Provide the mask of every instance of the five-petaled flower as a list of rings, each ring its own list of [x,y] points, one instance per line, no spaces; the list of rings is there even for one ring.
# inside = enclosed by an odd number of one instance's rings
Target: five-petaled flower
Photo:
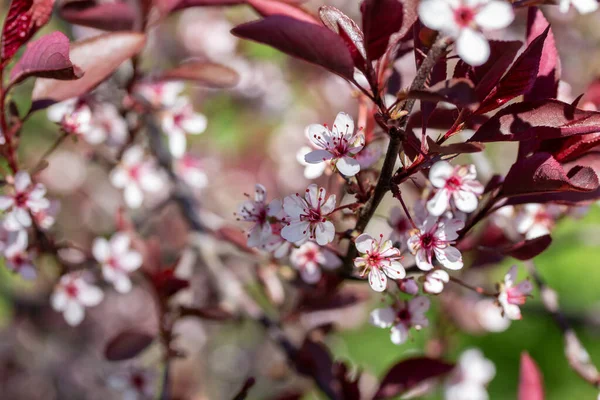
[[[478,196],[482,194],[484,190],[483,185],[475,179],[476,175],[475,165],[459,166],[454,167],[448,161],[440,161],[433,165],[429,173],[429,179],[431,183],[437,190],[435,194],[427,203],[427,209],[431,215],[439,216],[446,212],[452,199],[453,205],[460,211],[467,213],[473,212],[477,208],[478,202]]]
[[[372,289],[378,292],[385,291],[387,284],[387,276],[394,280],[404,278],[406,273],[400,261],[401,257],[400,250],[394,247],[391,240],[383,241],[383,234],[377,240],[367,234],[362,234],[355,239],[356,248],[361,255],[353,260],[356,268],[362,268],[361,276],[368,274],[369,283]]]
[[[161,120],[163,131],[167,135],[169,143],[169,148],[172,155],[176,158],[180,158],[185,154],[187,141],[186,134],[199,134],[205,131],[207,124],[207,120],[205,116],[199,113],[195,113],[191,104],[188,99],[184,97],[179,97],[171,108],[164,110],[161,114]]]
[[[413,235],[409,239],[407,243],[410,250],[415,256],[417,267],[422,270],[427,271],[433,269],[433,256],[437,259],[441,265],[449,269],[455,270],[463,268],[463,262],[461,252],[451,245],[458,237],[458,231],[464,227],[464,221],[457,219],[443,219],[439,220],[434,217],[428,217],[418,230],[413,231]]]
[[[517,267],[513,266],[505,276],[504,282],[499,285],[498,301],[502,309],[505,316],[512,320],[518,320],[522,318],[520,308],[519,306],[525,304],[527,298],[533,290],[533,287],[530,281],[526,280],[515,285],[515,281],[517,276]]]
[[[282,228],[281,236],[289,242],[300,244],[307,240],[315,240],[318,244],[322,246],[332,242],[335,236],[335,228],[332,222],[328,219],[328,215],[335,209],[336,195],[327,196],[324,188],[319,188],[316,184],[312,184],[307,187],[303,198],[298,192],[294,195],[288,196],[284,199],[283,208],[288,217],[286,217],[287,225]]]
[[[24,280],[31,280],[35,279],[37,274],[36,269],[33,263],[33,254],[27,250],[28,248],[28,236],[26,230],[10,231],[0,228],[0,250],[5,259],[5,264],[7,268],[13,272],[19,274]]]
[[[345,113],[340,112],[337,116],[335,121],[331,130],[325,125],[313,124],[307,127],[308,136],[311,141],[318,149],[311,152],[305,155],[305,162],[313,164],[318,164],[324,162],[328,162],[338,170],[345,176],[355,176],[360,170],[360,164],[355,158],[356,154],[361,151],[365,143],[364,135],[359,131],[354,133],[354,123],[351,117]]]
[[[311,284],[318,282],[322,277],[321,268],[328,269],[335,269],[341,265],[341,260],[331,251],[319,246],[313,242],[307,242],[291,252],[290,261],[295,268],[299,270],[300,275],[305,282]]]
[[[235,214],[239,220],[255,223],[249,230],[247,244],[250,247],[257,247],[263,245],[271,237],[272,233],[271,220],[277,216],[281,210],[281,200],[277,199],[272,200],[269,204],[266,203],[267,191],[265,187],[260,184],[255,184],[254,200],[248,200],[242,203]]]
[[[32,184],[30,175],[24,171],[19,171],[14,175],[13,194],[0,196],[0,210],[7,211],[6,217],[3,222],[5,229],[14,231],[29,227],[31,226],[32,222],[31,214],[35,214],[49,208],[50,204],[49,200],[45,198],[46,189],[42,183]]]
[[[456,39],[456,47],[458,55],[467,63],[474,66],[481,65],[488,60],[490,53],[490,48],[486,38],[481,32],[484,29],[500,29],[509,26],[514,18],[514,13],[510,3],[503,0],[422,0],[419,5],[418,13],[421,20],[425,26],[443,33]]]
[[[61,277],[55,288],[51,297],[52,308],[58,312],[62,312],[67,323],[72,326],[80,324],[84,317],[85,313],[85,307],[92,307],[97,305],[103,300],[103,292],[97,287],[86,282],[79,273],[69,273]]]
[[[424,313],[430,308],[430,302],[428,298],[423,296],[418,296],[408,301],[399,301],[388,307],[373,310],[370,315],[370,323],[375,326],[382,328],[391,328],[391,340],[394,344],[399,345],[405,342],[408,338],[408,332],[413,327],[418,330],[428,326],[428,320]]]
[[[103,276],[105,280],[113,284],[116,290],[121,293],[126,293],[130,291],[132,286],[129,274],[139,268],[142,264],[142,257],[140,253],[130,249],[131,239],[125,232],[117,232],[111,237],[110,241],[103,238],[96,238],[93,243],[92,252],[96,260],[101,264]]]

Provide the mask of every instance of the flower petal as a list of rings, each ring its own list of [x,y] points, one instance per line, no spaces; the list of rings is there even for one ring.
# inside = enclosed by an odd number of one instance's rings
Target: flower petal
[[[434,249],[435,254],[438,261],[446,268],[453,270],[457,270],[463,268],[463,263],[462,256],[459,250],[452,246],[448,246],[442,249],[438,248]]]
[[[369,283],[372,289],[377,292],[382,292],[386,289],[387,285],[387,278],[385,274],[378,268],[372,268],[369,273],[368,276]]]
[[[456,42],[457,53],[464,61],[472,66],[478,66],[483,64],[488,60],[490,53],[489,43],[483,34],[474,30],[469,28],[464,28],[461,32]]]
[[[447,180],[452,176],[454,172],[454,168],[449,162],[445,161],[439,161],[433,165],[430,169],[429,174],[429,179],[432,185],[437,188],[443,188],[446,184]]]
[[[353,158],[349,157],[340,157],[336,163],[337,169],[344,175],[349,177],[357,174],[360,170],[360,165],[358,161]]]
[[[332,158],[333,158],[333,154],[326,150],[318,149],[319,150],[314,150],[308,153],[304,156],[304,161],[307,163],[312,164],[316,164],[321,163]]]
[[[449,2],[445,0],[424,0],[419,3],[418,11],[419,17],[423,24],[429,28],[435,30],[441,30],[451,35],[456,34],[458,27],[454,18],[454,12],[451,7]]]
[[[504,28],[510,25],[514,19],[514,13],[511,5],[509,2],[501,0],[491,0],[486,4],[482,5],[475,16],[475,22],[483,29],[499,29]]]
[[[335,227],[331,221],[326,221],[316,225],[315,230],[315,237],[316,241],[319,245],[323,246],[333,241],[335,236]]]
[[[387,307],[385,308],[381,308],[373,310],[370,314],[369,322],[373,325],[380,328],[388,328],[392,326],[394,322],[396,317],[396,313],[392,307]]]
[[[452,197],[455,205],[457,209],[466,213],[471,213],[477,208],[478,204],[478,196],[474,193],[462,190],[457,190],[459,191],[454,192]]]
[[[332,128],[333,133],[338,132],[340,137],[343,137],[347,139],[351,138],[353,134],[354,130],[354,121],[349,115],[344,112],[339,112],[337,115]]]
[[[110,249],[108,241],[104,238],[99,237],[94,240],[92,247],[92,254],[96,260],[100,263],[105,262],[110,256]]]
[[[303,240],[307,239],[308,235],[309,223],[304,221],[293,221],[288,225],[284,226],[281,231],[281,237],[290,242],[295,243],[299,242]]]
[[[392,279],[396,280],[399,279],[403,279],[406,275],[406,274],[405,270],[400,262],[396,261],[392,261],[389,265],[383,265],[382,268],[385,274]]]
[[[450,191],[444,188],[438,190],[432,198],[428,201],[426,205],[427,209],[431,215],[436,216],[441,216],[448,209],[450,197]]]
[[[403,324],[397,324],[391,328],[391,340],[393,344],[399,345],[403,344],[408,338],[408,331],[405,325]]]
[[[359,253],[364,254],[372,250],[375,240],[369,234],[363,233],[355,239],[355,245]]]

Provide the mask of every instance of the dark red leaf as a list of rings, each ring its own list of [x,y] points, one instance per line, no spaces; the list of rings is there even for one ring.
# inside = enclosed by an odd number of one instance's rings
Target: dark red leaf
[[[424,357],[403,360],[396,364],[387,372],[380,385],[373,399],[381,399],[394,397],[400,395],[426,380],[442,376],[450,372],[454,367],[454,365],[440,360]]]
[[[189,80],[207,87],[216,88],[230,88],[235,86],[239,80],[239,76],[236,71],[223,65],[210,62],[200,61],[190,61],[172,69],[159,73],[156,79],[160,81],[169,80]]]
[[[353,20],[348,17],[335,7],[327,6],[323,6],[319,8],[319,16],[324,25],[341,36],[349,50],[356,66],[364,71],[366,57],[366,53],[363,33]]]
[[[240,25],[232,30],[233,34],[239,37],[251,40],[271,46],[289,55],[323,67],[349,80],[353,80],[354,64],[352,57],[342,38],[327,28],[285,16],[276,15],[267,17],[265,19]]]
[[[21,46],[27,42],[38,30],[48,22],[51,16],[54,0],[12,0],[4,24],[1,43],[0,58],[3,63],[12,58]]]
[[[518,393],[518,400],[544,400],[543,378],[534,360],[525,352],[521,354],[520,375]]]
[[[162,14],[168,14],[180,10],[192,7],[215,6],[230,6],[234,5],[245,4],[247,0],[157,0],[156,3]]]
[[[458,106],[463,107],[477,103],[477,98],[476,98],[472,82],[467,79],[462,78],[460,79],[452,79],[440,82],[427,89],[411,91],[405,96],[408,98],[415,98],[424,101],[435,102],[444,101]]]
[[[506,176],[503,186],[501,194],[506,197],[529,194],[559,192],[567,191],[582,192],[590,192],[598,189],[599,185],[598,178],[593,169],[589,167],[584,167],[578,166],[571,168],[567,173],[563,168],[549,153],[537,153],[529,157],[519,160],[513,165]]]
[[[459,143],[455,143],[447,145],[439,146],[431,137],[427,137],[429,152],[432,154],[448,155],[455,154],[464,154],[481,152],[485,149],[485,145],[481,143],[475,142]]]
[[[76,0],[74,1],[66,1],[61,4],[58,9],[59,15],[65,20],[73,24],[85,26],[108,31],[112,31],[133,30],[135,19],[135,13],[129,4],[122,2],[98,2],[94,0]]]
[[[361,5],[362,19],[362,23],[365,40],[366,53],[369,60],[373,61],[379,59],[385,52],[388,46],[391,35],[397,32],[403,27],[404,19],[404,8],[402,3],[398,0],[364,0]]]
[[[130,359],[135,357],[147,348],[153,342],[154,337],[146,333],[131,330],[120,333],[111,339],[105,347],[105,356],[108,361],[121,361]]]
[[[544,251],[550,246],[552,240],[550,235],[546,235],[532,239],[525,240],[512,245],[510,247],[504,248],[501,252],[522,261],[531,259],[542,253]]]
[[[596,133],[574,136],[564,139],[558,139],[545,141],[541,143],[540,148],[543,151],[551,152],[556,159],[561,162],[569,161],[575,159],[591,149],[599,145],[600,143],[600,132]]]
[[[31,76],[41,77],[62,80],[72,80],[80,78],[83,74],[80,68],[72,64],[69,58],[69,39],[62,33],[57,31],[43,36],[39,39],[28,44],[26,49],[23,55],[15,65],[11,71],[11,84],[16,84]]]
[[[311,23],[318,24],[317,19],[311,14],[300,6],[282,1],[272,0],[246,0],[247,3],[254,8],[257,12],[263,16],[278,15],[283,15],[307,22]]]

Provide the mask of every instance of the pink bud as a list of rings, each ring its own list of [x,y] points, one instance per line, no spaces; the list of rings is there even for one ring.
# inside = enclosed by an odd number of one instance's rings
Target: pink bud
[[[412,278],[409,278],[399,281],[398,285],[401,291],[411,295],[415,295],[418,293],[419,289],[417,282]]]

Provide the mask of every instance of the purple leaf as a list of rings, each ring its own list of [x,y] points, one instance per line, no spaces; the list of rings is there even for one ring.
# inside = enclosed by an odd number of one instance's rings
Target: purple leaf
[[[28,45],[23,55],[15,65],[11,71],[11,84],[16,84],[31,76],[33,76],[63,80],[70,80],[79,79],[83,74],[80,68],[72,64],[69,58],[69,39],[62,33],[57,31],[46,35]]]
[[[160,81],[169,80],[187,80],[195,82],[207,87],[216,88],[230,88],[235,86],[239,80],[239,76],[236,71],[228,67],[215,63],[200,61],[190,61],[172,69],[159,73],[156,79]]]
[[[365,45],[368,59],[372,61],[379,59],[384,54],[388,47],[389,40],[392,34],[396,33],[403,27],[404,21],[404,8],[402,3],[398,0],[364,0],[361,5],[362,19],[362,23],[365,40]]]
[[[521,354],[520,374],[518,392],[518,400],[544,400],[543,378],[534,360],[525,352]]]
[[[531,259],[542,253],[544,251],[550,246],[552,240],[550,235],[545,235],[543,236],[526,240],[519,242],[501,250],[501,252],[522,261]]]
[[[464,154],[481,152],[485,149],[485,145],[481,143],[476,142],[458,143],[454,143],[446,145],[441,146],[437,144],[434,140],[429,137],[427,137],[429,153],[434,154],[446,155],[457,154]]]
[[[284,15],[303,21],[315,24],[318,24],[317,19],[311,14],[300,6],[282,1],[272,0],[246,0],[247,4],[253,7],[257,12],[263,16],[280,15]]]
[[[61,18],[73,24],[85,26],[108,31],[112,31],[133,30],[135,19],[135,14],[130,5],[124,2],[110,2],[98,3],[93,0],[76,0],[64,2],[59,7],[58,12]]]
[[[345,42],[352,56],[355,65],[363,71],[365,67],[366,53],[363,33],[353,20],[348,17],[335,7],[327,6],[323,6],[319,8],[319,16],[324,25],[334,32],[341,36]]]
[[[135,357],[148,347],[153,342],[154,337],[148,334],[136,331],[131,330],[127,331],[123,331],[111,339],[107,344],[105,348],[105,356],[108,361],[121,361],[130,359]]]
[[[448,373],[454,368],[454,365],[440,360],[424,357],[402,360],[393,366],[386,374],[381,383],[373,399],[381,399],[395,397],[407,391],[428,379],[439,377]]]
[[[271,46],[289,55],[323,67],[351,81],[353,80],[354,64],[352,57],[343,39],[327,28],[286,16],[274,15],[261,20],[243,24],[233,29],[232,33],[236,36]]]

